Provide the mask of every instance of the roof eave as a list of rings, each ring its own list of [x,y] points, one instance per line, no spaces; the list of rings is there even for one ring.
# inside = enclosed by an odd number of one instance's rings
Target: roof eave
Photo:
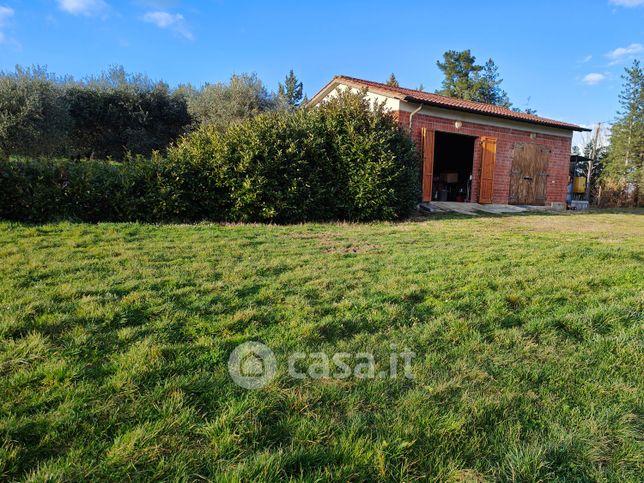
[[[329,90],[333,90],[330,88],[338,83],[338,76],[335,76],[331,81],[326,84],[323,88],[319,90],[317,94],[314,96],[307,102],[306,107],[312,107],[316,105],[327,95]]]
[[[581,132],[585,131],[589,132],[593,130],[584,127],[573,125],[563,125],[555,123],[525,119],[518,119],[512,116],[506,116],[502,114],[483,112],[473,109],[469,109],[464,107],[446,106],[436,102],[434,102],[407,95],[403,100],[420,104],[428,105],[445,109],[471,113],[481,115],[481,116],[492,117],[537,125],[550,127],[564,130]]]
[[[331,91],[337,87],[337,85],[342,84],[361,89],[365,88],[369,91],[374,92],[395,99],[422,104],[445,109],[476,114],[487,117],[491,117],[541,126],[549,127],[566,131],[589,132],[593,130],[572,124],[563,124],[554,122],[551,123],[546,120],[537,120],[523,119],[513,116],[496,113],[484,112],[476,109],[454,106],[449,106],[416,97],[406,94],[393,92],[389,90],[379,88],[376,86],[366,86],[350,78],[341,75],[337,75],[326,85],[308,102],[307,107],[315,106]]]
[[[368,91],[378,93],[390,98],[404,100],[406,96],[402,94],[399,94],[372,86],[365,86],[346,78],[342,76],[336,76],[328,83],[307,103],[307,107],[315,106],[330,92],[335,89],[339,85],[346,85],[358,89],[365,89]]]

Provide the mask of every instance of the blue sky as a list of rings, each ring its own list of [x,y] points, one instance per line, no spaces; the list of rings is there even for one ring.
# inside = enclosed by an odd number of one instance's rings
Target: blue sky
[[[623,67],[644,56],[644,0],[524,1],[353,1],[328,1],[138,0],[0,0],[0,70],[13,70],[14,65],[46,64],[51,72],[79,77],[98,72],[113,63],[173,84],[185,82],[196,84],[226,80],[231,73],[256,72],[272,90],[292,67],[311,96],[337,73],[384,82],[393,71],[403,86],[415,88],[422,83],[427,91],[440,87],[441,77],[435,63],[445,50],[470,48],[481,62],[493,57],[504,80],[503,86],[516,106],[537,108],[539,115],[586,125],[614,119]]]

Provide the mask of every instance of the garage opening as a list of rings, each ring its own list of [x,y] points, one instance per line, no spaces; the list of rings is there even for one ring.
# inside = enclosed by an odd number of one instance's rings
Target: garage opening
[[[474,143],[477,137],[436,131],[435,136],[434,161],[432,191],[432,199],[436,201],[450,201],[463,202],[470,201],[472,189],[472,179],[474,152]]]

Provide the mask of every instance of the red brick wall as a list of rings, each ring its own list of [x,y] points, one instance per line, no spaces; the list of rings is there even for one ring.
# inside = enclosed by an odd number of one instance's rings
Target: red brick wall
[[[546,204],[557,202],[565,202],[569,169],[571,142],[571,138],[537,133],[535,139],[530,139],[530,132],[467,122],[463,122],[461,129],[456,129],[454,120],[444,119],[415,113],[411,133],[413,140],[418,144],[420,140],[420,132],[422,127],[432,130],[468,135],[478,137],[487,136],[497,138],[497,146],[493,193],[493,202],[507,204],[509,197],[510,173],[512,162],[512,151],[515,143],[519,142],[539,144],[548,146],[551,151],[549,162],[546,197]],[[472,195],[472,201],[478,201],[480,160],[481,154],[479,142],[475,142],[473,166]],[[408,128],[410,113],[400,111],[395,113],[400,123]]]

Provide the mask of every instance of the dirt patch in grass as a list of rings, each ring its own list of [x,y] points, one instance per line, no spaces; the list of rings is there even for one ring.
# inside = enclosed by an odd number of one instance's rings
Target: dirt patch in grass
[[[322,245],[326,253],[337,254],[360,254],[372,252],[378,252],[381,248],[381,246],[366,242],[346,242],[342,243],[332,242],[322,242]]]
[[[349,238],[345,234],[327,233],[294,233],[282,236],[286,238],[298,240],[310,240],[318,242],[323,252],[330,254],[360,254],[372,252],[378,252],[383,247],[377,244],[371,243],[367,241]],[[343,227],[349,227],[352,225],[344,224]]]

